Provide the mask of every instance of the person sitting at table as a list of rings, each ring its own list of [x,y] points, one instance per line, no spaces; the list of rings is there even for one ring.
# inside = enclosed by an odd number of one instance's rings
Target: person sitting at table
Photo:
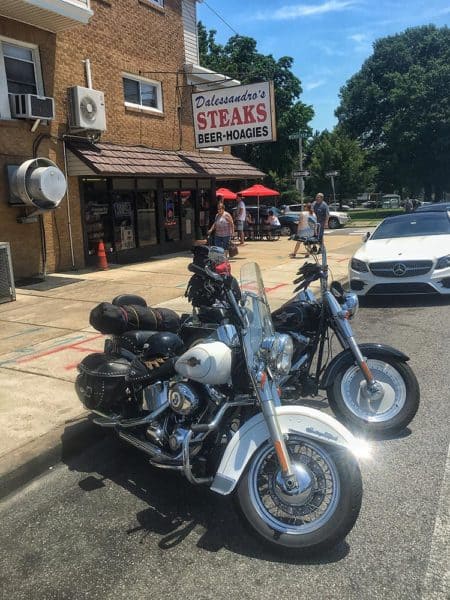
[[[254,239],[255,221],[255,220],[252,215],[248,210],[247,212],[245,226],[244,226],[248,236],[250,239]]]
[[[277,229],[281,227],[280,221],[279,220],[272,210],[269,210],[268,214],[264,222],[265,228],[268,232],[268,235],[269,239],[272,239],[272,232]]]

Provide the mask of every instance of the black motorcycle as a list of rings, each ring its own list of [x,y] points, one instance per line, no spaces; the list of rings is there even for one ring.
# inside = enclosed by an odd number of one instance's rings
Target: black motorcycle
[[[328,285],[328,270],[325,244],[322,248],[322,258],[320,262],[317,250],[317,239],[303,240],[315,263],[305,263],[300,268],[295,283],[295,296],[272,314],[274,325],[277,332],[290,334],[294,343],[294,353],[291,371],[282,381],[282,400],[316,396],[320,390],[325,390],[331,407],[338,418],[350,426],[371,434],[392,433],[404,429],[414,417],[418,409],[420,398],[418,381],[408,363],[409,357],[400,351],[387,345],[376,343],[357,344],[350,322],[358,311],[358,299],[356,294],[345,292],[342,285],[335,281]],[[341,352],[332,358],[332,337],[343,347]],[[320,281],[320,295],[315,295],[309,287],[314,281]]]

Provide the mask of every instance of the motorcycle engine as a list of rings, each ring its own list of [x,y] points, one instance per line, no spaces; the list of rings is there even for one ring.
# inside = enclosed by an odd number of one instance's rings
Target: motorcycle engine
[[[169,392],[168,399],[170,406],[175,413],[185,416],[192,416],[197,413],[201,403],[199,395],[193,385],[185,382],[180,382],[172,386]]]

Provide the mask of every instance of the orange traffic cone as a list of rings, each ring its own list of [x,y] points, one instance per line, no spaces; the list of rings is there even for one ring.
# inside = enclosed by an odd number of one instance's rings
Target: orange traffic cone
[[[97,256],[97,266],[99,269],[106,270],[108,269],[108,265],[107,260],[104,243],[105,242],[101,241],[98,243]]]

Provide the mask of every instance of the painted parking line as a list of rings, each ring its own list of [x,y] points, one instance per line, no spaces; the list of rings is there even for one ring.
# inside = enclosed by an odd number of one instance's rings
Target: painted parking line
[[[450,446],[449,446],[437,512],[430,553],[429,561],[424,583],[424,591],[422,596],[422,600],[448,600],[450,597]]]

